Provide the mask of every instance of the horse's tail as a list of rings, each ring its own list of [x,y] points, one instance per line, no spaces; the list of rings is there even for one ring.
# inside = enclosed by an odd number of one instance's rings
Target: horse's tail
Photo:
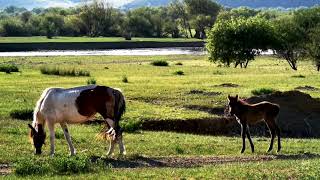
[[[115,120],[117,122],[119,122],[124,113],[125,113],[126,109],[126,101],[124,96],[121,90],[120,89],[116,89],[115,94],[114,92],[115,98],[115,108],[114,106]]]
[[[270,111],[270,115],[274,116],[276,119],[278,117],[280,110],[280,105],[276,104],[272,104],[272,109]]]

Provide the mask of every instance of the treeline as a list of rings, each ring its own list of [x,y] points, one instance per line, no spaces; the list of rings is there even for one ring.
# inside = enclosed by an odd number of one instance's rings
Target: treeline
[[[177,0],[172,2],[169,6],[163,7],[143,7],[125,12],[114,8],[109,4],[102,0],[96,0],[90,3],[85,3],[78,7],[70,8],[51,8],[45,9],[37,8],[30,11],[23,8],[18,8],[13,6],[5,8],[0,14],[0,36],[46,36],[50,38],[54,36],[88,36],[92,37],[103,36],[123,36],[129,39],[133,36],[142,37],[187,37],[206,38],[206,30],[213,25],[219,12],[223,8],[210,0]]]
[[[283,12],[271,10],[272,11],[255,11],[251,9],[241,8],[228,11],[222,11],[218,16],[215,24],[209,33],[207,47],[209,54],[209,59],[213,61],[217,61],[225,64],[229,67],[232,63],[235,66],[246,67],[250,61],[254,60],[256,55],[259,55],[262,50],[273,50],[276,55],[286,60],[292,69],[297,70],[297,61],[303,59],[310,59],[314,61],[318,71],[320,70],[320,7],[314,7],[312,8],[300,9],[292,11]]]

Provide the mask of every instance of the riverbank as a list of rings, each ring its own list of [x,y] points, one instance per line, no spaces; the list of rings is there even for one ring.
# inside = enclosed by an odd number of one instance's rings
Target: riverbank
[[[51,50],[85,50],[118,49],[122,49],[145,48],[154,48],[177,47],[204,47],[205,42],[201,41],[181,42],[168,42],[146,41],[125,41],[121,42],[51,42],[29,43],[0,43],[0,52],[11,52],[28,51]]]

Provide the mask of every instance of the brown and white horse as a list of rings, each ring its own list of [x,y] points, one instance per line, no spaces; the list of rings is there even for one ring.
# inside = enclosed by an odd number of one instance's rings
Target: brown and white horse
[[[250,143],[251,149],[254,153],[254,146],[250,134],[248,125],[251,125],[261,121],[265,121],[270,131],[271,135],[271,142],[268,151],[269,153],[273,149],[273,145],[275,136],[276,134],[278,137],[278,153],[281,149],[280,138],[280,130],[276,123],[276,119],[278,115],[280,110],[280,105],[276,104],[265,101],[255,104],[250,104],[238,98],[238,95],[234,96],[236,97],[228,96],[229,104],[229,113],[233,116],[235,116],[238,121],[241,125],[242,147],[241,153],[243,153],[245,149],[245,139],[246,134]]]
[[[119,123],[121,117],[125,111],[126,107],[125,99],[120,90],[114,89],[109,87],[103,86],[90,85],[88,86],[77,87],[68,89],[58,88],[49,88],[43,91],[43,92],[35,107],[33,121],[32,125],[28,124],[31,129],[30,135],[33,141],[36,154],[41,154],[41,149],[45,140],[45,125],[47,125],[50,133],[50,155],[54,155],[55,151],[55,147],[54,143],[55,139],[54,125],[59,123],[62,128],[69,147],[70,153],[73,156],[76,152],[72,143],[70,135],[66,124],[82,123],[92,119],[97,112],[105,119],[108,131],[106,133],[111,137],[109,150],[107,154],[110,155],[113,153],[115,144],[119,143],[120,154],[126,154],[122,138],[122,130]]]

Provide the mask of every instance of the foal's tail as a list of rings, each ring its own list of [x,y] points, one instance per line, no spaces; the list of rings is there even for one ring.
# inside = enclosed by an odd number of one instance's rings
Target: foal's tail
[[[125,113],[126,109],[126,101],[124,96],[121,90],[119,89],[115,89],[115,94],[114,92],[115,98],[115,108],[114,106],[115,120],[117,122],[119,122],[123,114]]]

